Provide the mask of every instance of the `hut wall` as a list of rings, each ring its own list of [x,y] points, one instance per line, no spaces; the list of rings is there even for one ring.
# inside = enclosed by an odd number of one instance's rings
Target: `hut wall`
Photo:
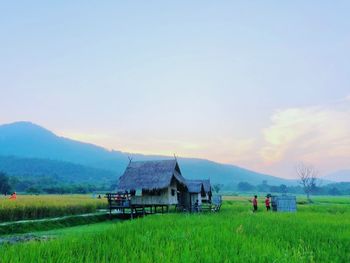
[[[160,191],[160,195],[143,194],[142,196],[136,196],[132,197],[132,204],[139,205],[173,205],[178,204],[177,191],[177,185],[176,181],[173,181],[168,188],[163,189]]]
[[[202,200],[201,193],[191,193],[190,195],[192,207],[196,202],[198,199],[198,204],[200,205],[202,204]]]
[[[141,196],[133,196],[132,199],[132,204],[137,205],[165,205],[170,204],[168,192],[169,192],[169,189],[167,187],[166,189],[162,189],[160,192],[160,195],[156,195],[144,194]]]
[[[170,185],[167,189],[168,195],[168,200],[169,204],[173,205],[178,204],[177,191],[177,184],[175,180],[172,180],[171,184]]]

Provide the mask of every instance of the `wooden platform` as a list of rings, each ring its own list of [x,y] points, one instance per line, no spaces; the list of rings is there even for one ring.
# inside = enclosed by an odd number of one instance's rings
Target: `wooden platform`
[[[133,203],[132,199],[130,194],[110,193],[106,193],[106,197],[108,201],[108,208],[111,217],[112,215],[112,211],[115,210],[116,214],[120,214],[125,216],[129,216],[131,219],[135,217],[142,216],[149,214],[161,213],[165,213],[169,212],[169,206],[171,205],[165,204],[141,204]]]
[[[167,204],[158,203],[150,204],[139,202],[137,202],[140,198],[133,199],[131,195],[127,193],[107,193],[106,197],[108,201],[108,206],[110,217],[115,216],[115,215],[120,218],[129,218],[133,219],[134,218],[151,214],[162,213],[168,213],[171,205]],[[212,201],[198,206],[194,205],[188,207],[179,204],[175,205],[175,211],[182,212],[188,212],[192,213],[203,212],[218,212],[221,207],[222,200],[221,196],[214,196]]]

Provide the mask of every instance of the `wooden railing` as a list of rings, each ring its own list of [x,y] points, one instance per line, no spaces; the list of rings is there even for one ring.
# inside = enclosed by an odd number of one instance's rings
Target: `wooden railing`
[[[165,205],[169,204],[168,201],[168,199],[161,196],[132,196],[131,199],[131,203],[134,205]]]

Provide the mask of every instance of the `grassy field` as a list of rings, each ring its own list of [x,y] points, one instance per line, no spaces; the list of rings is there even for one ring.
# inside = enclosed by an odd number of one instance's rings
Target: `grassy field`
[[[316,204],[310,205],[299,205],[297,213],[268,213],[260,209],[259,213],[252,213],[246,197],[227,197],[219,214],[177,214],[155,215],[130,221],[101,223],[82,227],[53,231],[57,233],[64,233],[54,240],[43,242],[34,242],[12,245],[3,245],[0,249],[1,262],[289,262],[349,262],[350,256],[350,211],[349,198],[315,199]]]
[[[106,199],[95,199],[88,195],[18,195],[16,200],[9,200],[8,198],[0,197],[0,222],[13,221],[28,219],[34,219],[54,217],[69,215],[88,213],[96,212],[97,209],[102,208],[106,208],[107,203]]]

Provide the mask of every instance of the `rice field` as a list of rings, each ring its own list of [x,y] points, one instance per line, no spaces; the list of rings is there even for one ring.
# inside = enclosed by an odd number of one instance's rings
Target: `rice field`
[[[87,213],[92,213],[101,208],[106,208],[107,202],[105,198],[99,199],[93,198],[89,195],[17,195],[17,200],[10,200],[2,196],[0,199],[0,222],[24,220],[27,219],[35,219],[55,217]]]
[[[119,222],[107,222],[84,227],[85,230],[76,231],[65,229],[65,235],[60,235],[57,239],[43,242],[31,242],[13,245],[4,245],[0,247],[0,254],[1,262],[127,262],[289,262],[349,262],[350,256],[350,205],[347,198],[332,199],[328,204],[299,205],[297,213],[267,213],[260,207],[259,213],[252,213],[247,198],[232,198],[225,201],[221,211],[215,214],[174,214],[154,215],[129,221]]]

